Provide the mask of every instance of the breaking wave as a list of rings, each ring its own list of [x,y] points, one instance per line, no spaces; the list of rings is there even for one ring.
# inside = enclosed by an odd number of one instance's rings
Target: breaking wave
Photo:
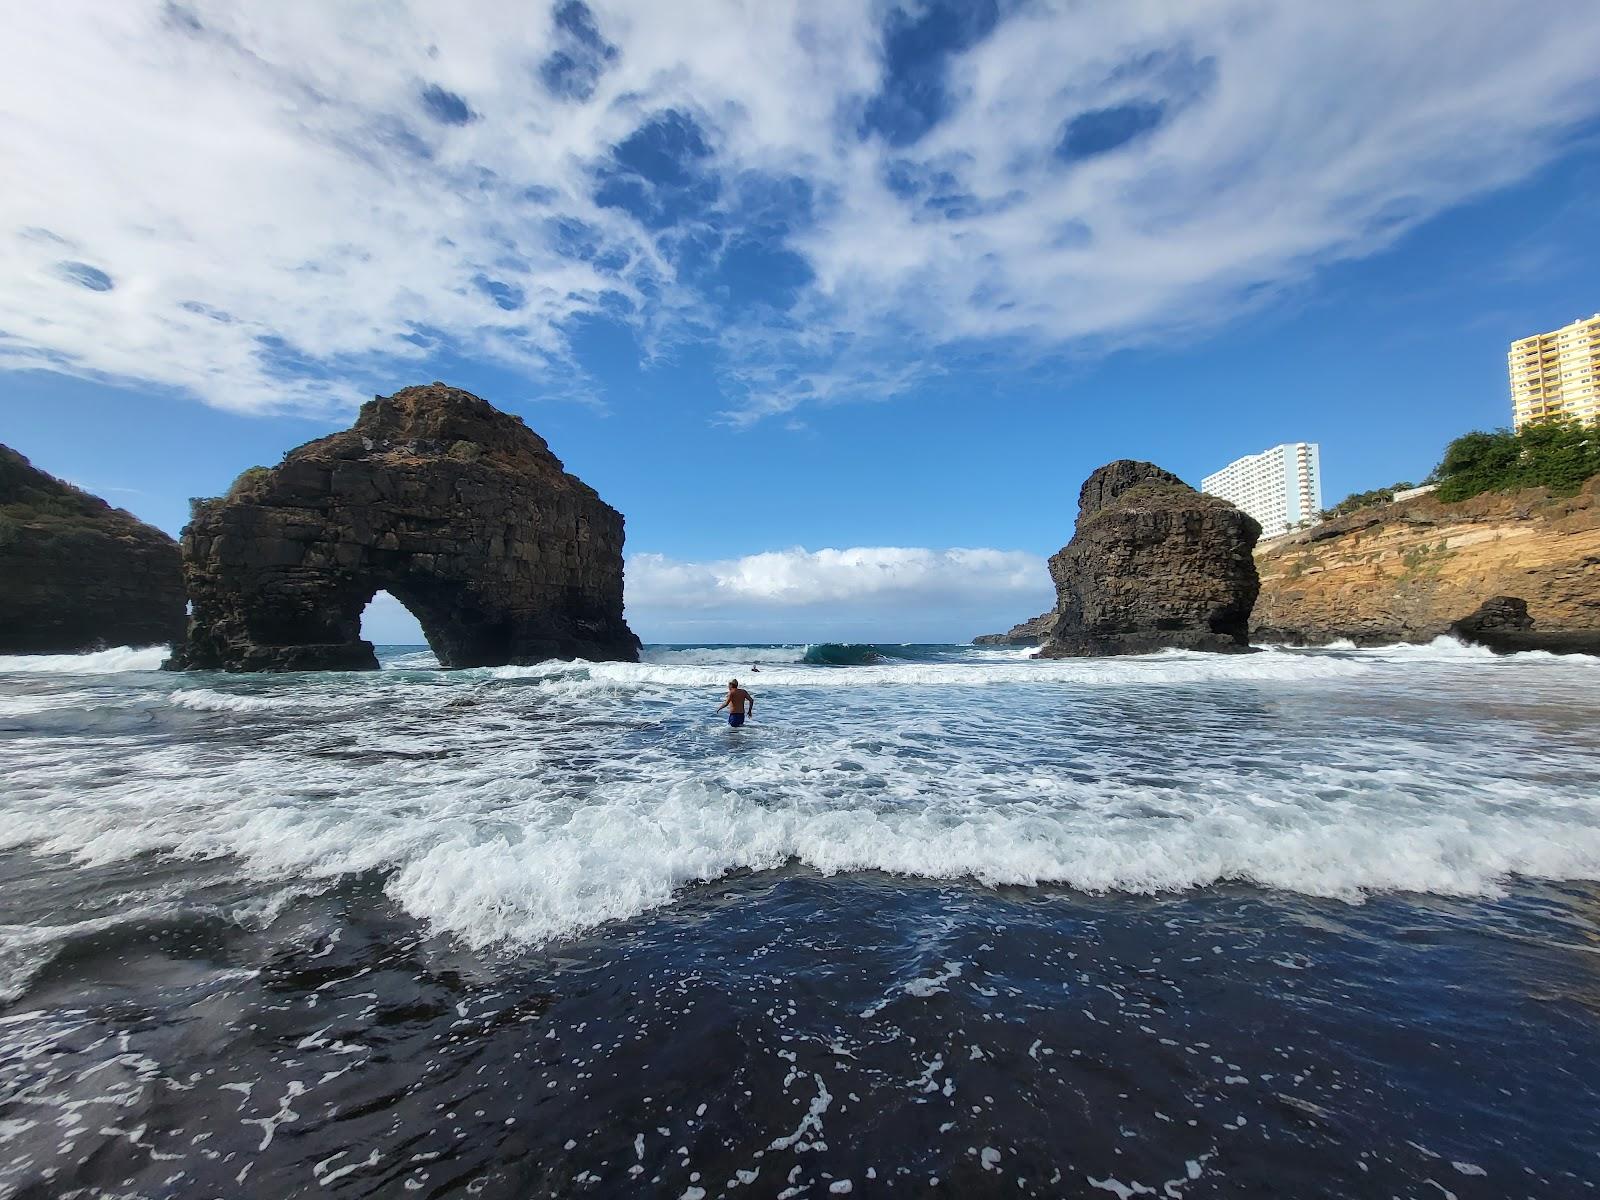
[[[1600,879],[1600,757],[1590,733],[1600,694],[1595,663],[1505,658],[1447,642],[1377,651],[1270,651],[1233,657],[1174,652],[1129,659],[1038,661],[976,653],[954,660],[876,662],[843,671],[772,658],[751,683],[759,701],[753,723],[731,731],[714,714],[727,662],[557,663],[479,671],[243,679],[173,690],[171,676],[130,677],[112,690],[151,719],[119,744],[114,804],[107,804],[102,766],[65,744],[17,742],[0,775],[7,801],[0,846],[103,868],[149,856],[236,869],[265,888],[380,873],[390,896],[418,919],[475,947],[556,939],[668,903],[686,885],[796,861],[820,872],[876,871],[926,878],[1153,894],[1231,881],[1349,900],[1392,888],[1452,895],[1494,895],[1512,875]],[[236,715],[271,711],[273,725],[229,734]],[[214,722],[206,744],[226,754],[197,750],[193,722]],[[12,721],[60,719],[57,709]]]
[[[205,689],[181,689],[170,694],[170,702],[178,706],[198,711],[223,712],[257,712],[295,706],[295,701],[272,697],[242,694],[231,694]]]
[[[112,674],[124,672],[157,671],[170,655],[170,648],[165,646],[141,647],[118,647],[82,654],[34,655],[0,655],[0,673],[37,674]]]
[[[924,662],[946,660],[967,648],[930,645],[857,644],[853,643],[822,643],[807,647],[802,661],[813,666],[846,667],[875,665],[898,662]]]
[[[731,667],[776,664],[794,664],[802,661],[809,647],[802,645],[738,645],[708,644],[700,646],[646,646],[641,656],[643,661],[650,664],[687,666],[710,665],[725,665]]]

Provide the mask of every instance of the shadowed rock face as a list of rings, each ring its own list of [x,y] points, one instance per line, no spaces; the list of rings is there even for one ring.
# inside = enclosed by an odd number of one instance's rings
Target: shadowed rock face
[[[1526,601],[1518,597],[1494,596],[1485,601],[1477,610],[1451,624],[1447,632],[1462,641],[1486,647],[1498,653],[1512,653],[1539,650],[1559,654],[1600,655],[1600,631],[1536,631]]]
[[[1058,594],[1054,622],[1039,652],[1042,658],[1146,653],[1169,647],[1213,651],[1248,650],[1247,624],[1259,587],[1252,551],[1261,531],[1258,522],[1225,501],[1196,492],[1177,477],[1149,463],[1121,459],[1095,471],[1082,487],[1076,531],[1070,543],[1048,561]]]
[[[118,645],[144,646],[170,644],[183,636],[185,604],[178,544],[168,535],[104,501],[34,468],[25,456],[0,445],[0,653],[71,653]]]
[[[448,667],[492,666],[560,657],[636,661],[640,644],[623,619],[623,517],[564,469],[544,441],[521,422],[469,393],[437,384],[408,388],[365,405],[352,429],[297,447],[277,468],[248,470],[223,498],[196,502],[181,545],[193,612],[186,645],[168,665],[176,669],[274,670],[371,669],[377,665],[372,646],[360,637],[360,614],[377,590],[389,591],[417,617],[439,662]]]

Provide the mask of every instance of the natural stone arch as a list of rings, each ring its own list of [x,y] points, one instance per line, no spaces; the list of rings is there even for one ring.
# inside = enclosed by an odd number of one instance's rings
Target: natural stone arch
[[[623,619],[623,518],[584,483],[565,472],[544,441],[520,421],[470,394],[435,382],[365,404],[353,428],[292,450],[276,469],[252,468],[221,499],[196,501],[183,541],[186,580],[193,608],[186,644],[168,665],[176,669],[277,670],[370,669],[377,665],[372,646],[360,634],[361,613],[376,591],[389,591],[416,616],[442,666],[489,666],[559,657],[636,660],[639,643]]]

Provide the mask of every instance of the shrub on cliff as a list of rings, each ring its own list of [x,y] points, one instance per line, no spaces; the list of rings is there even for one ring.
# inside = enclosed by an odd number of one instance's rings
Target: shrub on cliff
[[[1341,516],[1364,508],[1391,503],[1396,492],[1412,488],[1415,485],[1408,481],[1401,481],[1386,487],[1351,494],[1331,508],[1323,510],[1319,517],[1325,520],[1337,516]]]
[[[1451,441],[1432,476],[1438,483],[1437,498],[1446,502],[1460,501],[1489,491],[1506,491],[1532,487],[1547,487],[1554,495],[1571,495],[1600,471],[1600,429],[1570,421],[1552,421],[1527,424],[1521,430],[1473,431]]]

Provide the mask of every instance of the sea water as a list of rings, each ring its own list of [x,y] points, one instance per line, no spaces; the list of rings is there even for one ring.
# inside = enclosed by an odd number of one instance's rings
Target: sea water
[[[1443,640],[1430,646],[1034,662],[1021,650],[905,646],[649,647],[641,664],[568,663],[442,672],[424,648],[384,647],[380,673],[259,676],[159,673],[160,649],[0,659],[0,1196],[906,1196],[1592,1195],[1600,1179],[1600,661],[1532,654],[1500,657]],[[732,675],[757,697],[753,722],[735,731],[714,711]]]

